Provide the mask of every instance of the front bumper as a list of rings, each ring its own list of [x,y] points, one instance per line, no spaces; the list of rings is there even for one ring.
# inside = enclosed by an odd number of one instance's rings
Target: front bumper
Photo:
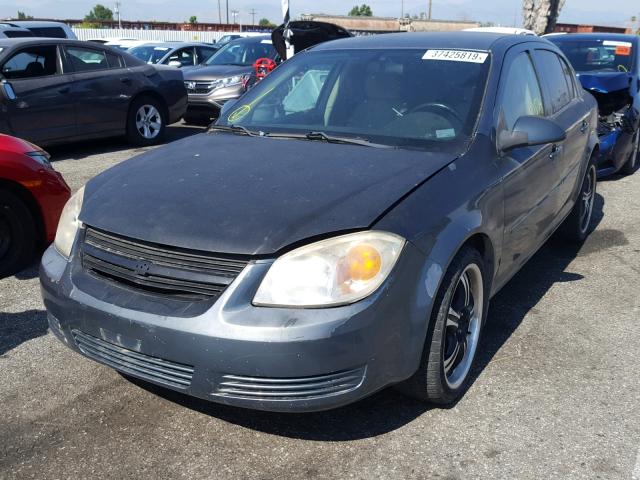
[[[217,118],[223,105],[229,100],[236,99],[240,97],[244,92],[244,88],[241,84],[217,89],[208,94],[196,94],[190,93],[188,96],[188,113],[208,113],[212,118]]]
[[[408,243],[394,271],[382,287],[367,299],[348,306],[322,309],[293,309],[254,307],[250,300],[272,261],[251,262],[214,304],[203,313],[192,317],[152,314],[139,308],[141,294],[106,282],[103,288],[112,290],[114,303],[98,299],[83,291],[82,275],[78,273],[78,260],[67,261],[50,247],[43,256],[40,273],[42,292],[52,332],[73,350],[125,373],[168,388],[211,401],[248,408],[276,411],[312,411],[332,408],[356,401],[386,386],[407,379],[417,368],[424,341],[432,300],[424,290],[424,274],[428,262],[416,248]]]

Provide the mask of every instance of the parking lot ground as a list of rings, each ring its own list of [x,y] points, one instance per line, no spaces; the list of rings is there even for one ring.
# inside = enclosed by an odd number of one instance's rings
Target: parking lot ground
[[[633,176],[600,182],[596,213],[597,229],[581,248],[568,247],[553,238],[493,300],[472,385],[464,398],[451,409],[430,408],[388,389],[353,405],[329,412],[289,415],[242,410],[200,401],[126,378],[67,349],[49,333],[39,291],[36,265],[0,283],[0,478],[213,478],[217,479],[384,478],[640,479],[640,358],[638,351],[640,334],[640,172]],[[121,143],[105,142],[53,149],[55,167],[63,173],[74,191],[94,175],[138,152]],[[195,133],[195,129],[171,127],[171,140]]]

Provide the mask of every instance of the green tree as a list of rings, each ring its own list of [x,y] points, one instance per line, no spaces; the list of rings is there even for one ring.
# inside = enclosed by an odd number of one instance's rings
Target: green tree
[[[197,18],[198,17],[194,15],[189,18],[189,23],[192,24],[196,24],[198,23]]]
[[[27,15],[22,11],[18,11],[18,12],[17,16],[18,20],[29,20],[34,18],[33,16]]]
[[[369,5],[363,4],[360,6],[354,6],[348,14],[350,16],[372,16],[373,14],[372,10]]]
[[[90,22],[111,21],[114,19],[112,10],[106,7],[101,4],[97,4],[84,18],[84,22]]]
[[[275,28],[276,26],[271,21],[266,18],[263,18],[259,20],[259,24],[258,25],[263,28]]]

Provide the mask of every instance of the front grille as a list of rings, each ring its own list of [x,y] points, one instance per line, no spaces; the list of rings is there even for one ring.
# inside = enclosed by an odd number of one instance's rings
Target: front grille
[[[158,245],[118,236],[88,227],[85,232],[81,255],[83,268],[90,273],[128,288],[139,290],[149,294],[187,301],[197,301],[217,299],[246,266],[248,262],[240,259],[215,257],[206,253]]]
[[[84,354],[93,359],[125,373],[147,380],[173,387],[185,389],[190,386],[194,370],[193,366],[182,364],[143,354],[129,350],[84,333],[78,330],[73,330],[72,335],[77,346]]]
[[[217,87],[218,81],[193,82],[195,81],[185,81],[185,86],[189,94],[203,94],[205,95],[210,93],[213,89]]]
[[[364,378],[366,367],[361,367],[356,369],[316,376],[296,378],[276,378],[254,377],[231,375],[223,375],[217,385],[214,394],[238,398],[270,400],[299,400],[343,394],[353,390],[360,386]]]

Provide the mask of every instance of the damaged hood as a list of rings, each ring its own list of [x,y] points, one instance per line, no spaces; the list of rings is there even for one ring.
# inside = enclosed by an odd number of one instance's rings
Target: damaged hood
[[[631,103],[630,90],[630,85],[633,78],[631,74],[623,72],[584,72],[577,75],[584,89],[593,94],[598,103],[600,115],[608,115],[623,108]]]
[[[212,132],[192,136],[126,161],[92,179],[87,185],[80,220],[87,225],[120,235],[171,246],[222,253],[255,255],[275,253],[291,244],[322,235],[367,228],[413,188],[455,159],[455,154],[365,147],[313,141],[250,137],[222,132]]]

